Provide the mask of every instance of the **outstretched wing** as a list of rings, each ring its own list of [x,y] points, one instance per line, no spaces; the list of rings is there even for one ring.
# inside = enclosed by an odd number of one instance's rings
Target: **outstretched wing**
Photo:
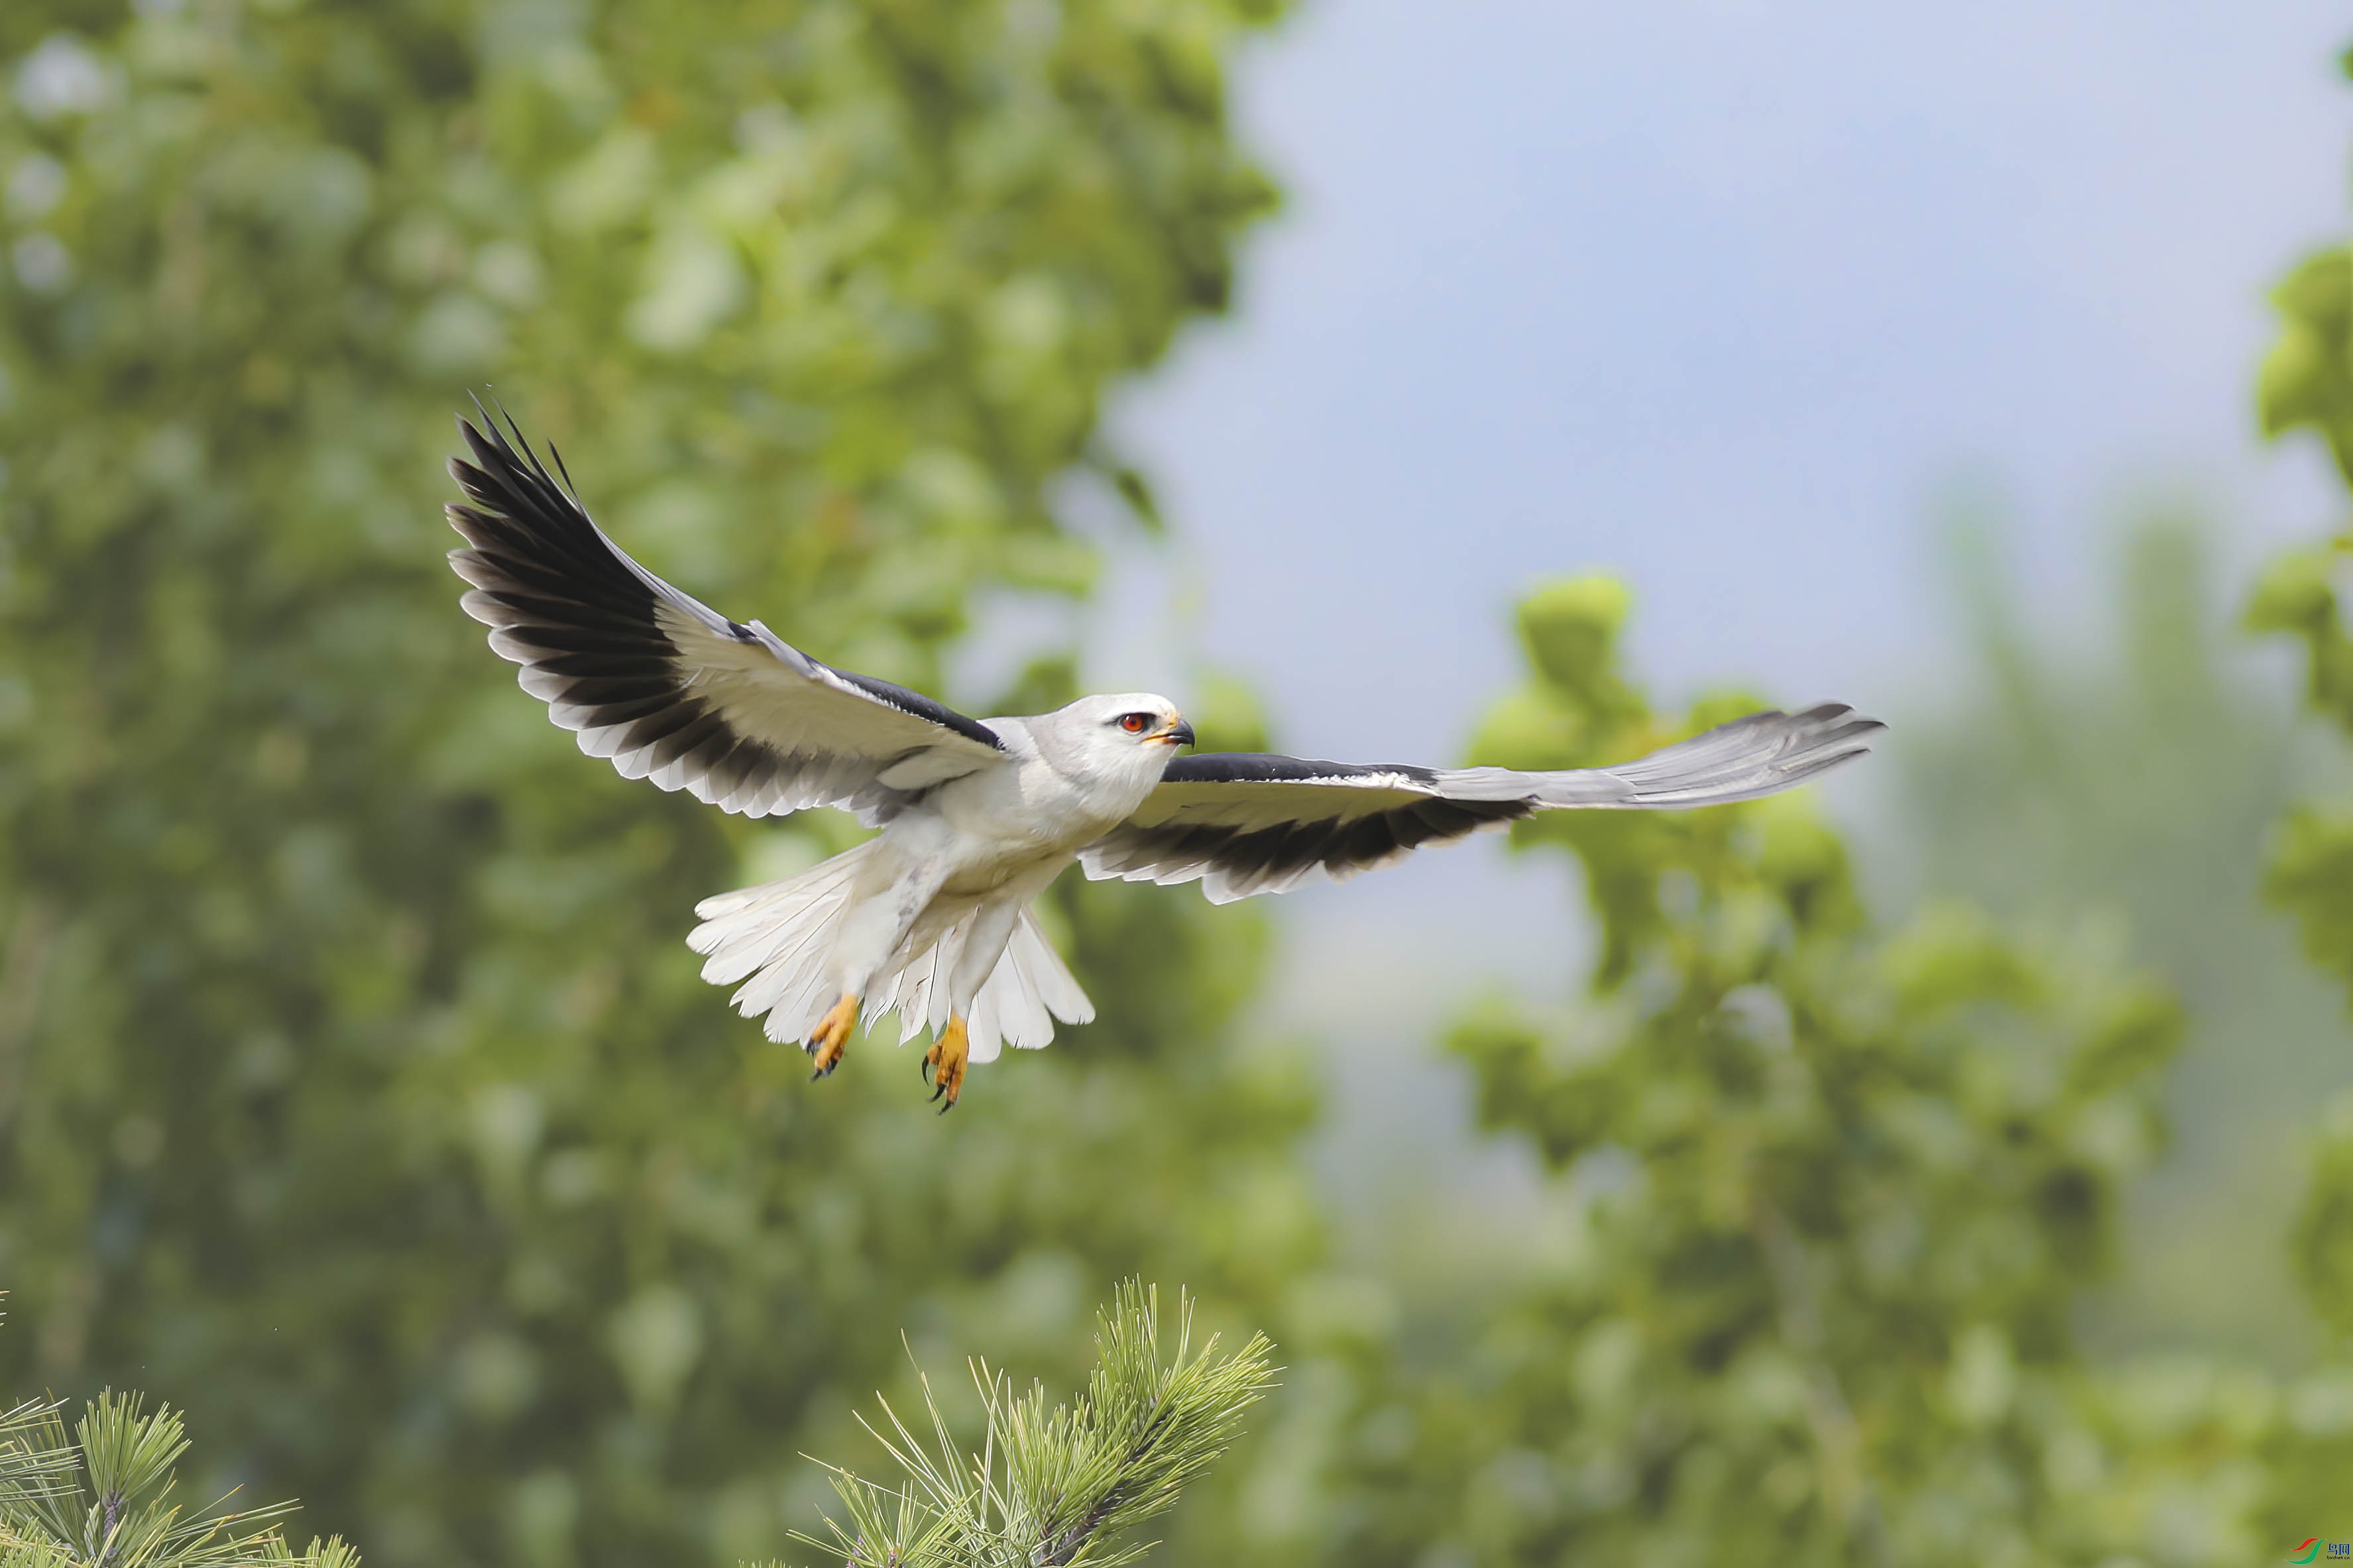
[[[450,552],[452,567],[472,588],[460,600],[467,614],[489,626],[491,648],[522,668],[518,679],[590,755],[608,757],[619,772],[754,817],[821,805],[843,805],[876,821],[926,787],[1008,760],[997,735],[985,725],[901,686],[832,668],[786,644],[759,623],[735,624],[646,571],[611,542],[517,434],[513,444],[485,416],[488,434],[459,419],[473,461],[452,458],[449,468],[468,500],[446,511],[470,547]]]
[[[1450,841],[1553,807],[1680,809],[1751,799],[1792,787],[1863,752],[1882,724],[1833,703],[1794,715],[1770,710],[1735,721],[1633,762],[1609,768],[1542,773],[1491,768],[1437,770],[1400,765],[1353,765],[1250,753],[1211,753],[1176,759],[1138,812],[1081,854],[1087,876],[1170,884],[1200,879],[1213,902],[1292,889],[1321,874],[1338,880],[1391,862],[1426,843]]]

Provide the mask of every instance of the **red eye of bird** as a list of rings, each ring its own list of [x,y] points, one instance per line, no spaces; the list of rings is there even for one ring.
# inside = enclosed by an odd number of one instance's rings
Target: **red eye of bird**
[[[1119,721],[1120,726],[1124,731],[1133,734],[1140,734],[1147,728],[1149,721],[1148,716],[1140,712],[1131,712],[1122,716]]]

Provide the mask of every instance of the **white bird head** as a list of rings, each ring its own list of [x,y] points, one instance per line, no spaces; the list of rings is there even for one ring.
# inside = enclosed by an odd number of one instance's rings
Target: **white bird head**
[[[1048,716],[1039,729],[1041,740],[1049,738],[1062,768],[1106,781],[1134,782],[1145,788],[1157,782],[1178,747],[1195,743],[1195,732],[1172,700],[1153,693],[1131,692],[1085,696]]]

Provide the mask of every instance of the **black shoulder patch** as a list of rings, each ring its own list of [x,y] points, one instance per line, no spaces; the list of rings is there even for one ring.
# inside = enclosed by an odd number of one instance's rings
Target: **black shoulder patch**
[[[853,687],[901,710],[921,718],[1001,752],[1005,749],[1001,739],[979,721],[956,711],[926,696],[891,682],[827,665],[826,669]]]

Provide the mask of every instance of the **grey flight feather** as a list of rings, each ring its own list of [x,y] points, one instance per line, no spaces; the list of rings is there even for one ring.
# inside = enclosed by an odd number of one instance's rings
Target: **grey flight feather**
[[[1256,754],[1207,754],[1176,760],[1131,819],[1081,852],[1088,876],[1171,884],[1199,879],[1214,902],[1291,889],[1321,875],[1339,880],[1392,862],[1426,843],[1450,841],[1551,808],[1683,809],[1748,800],[1792,787],[1868,751],[1871,737],[1884,727],[1842,705],[1826,704],[1792,715],[1774,710],[1744,717],[1631,762],[1611,767],[1556,772],[1344,764]]]

